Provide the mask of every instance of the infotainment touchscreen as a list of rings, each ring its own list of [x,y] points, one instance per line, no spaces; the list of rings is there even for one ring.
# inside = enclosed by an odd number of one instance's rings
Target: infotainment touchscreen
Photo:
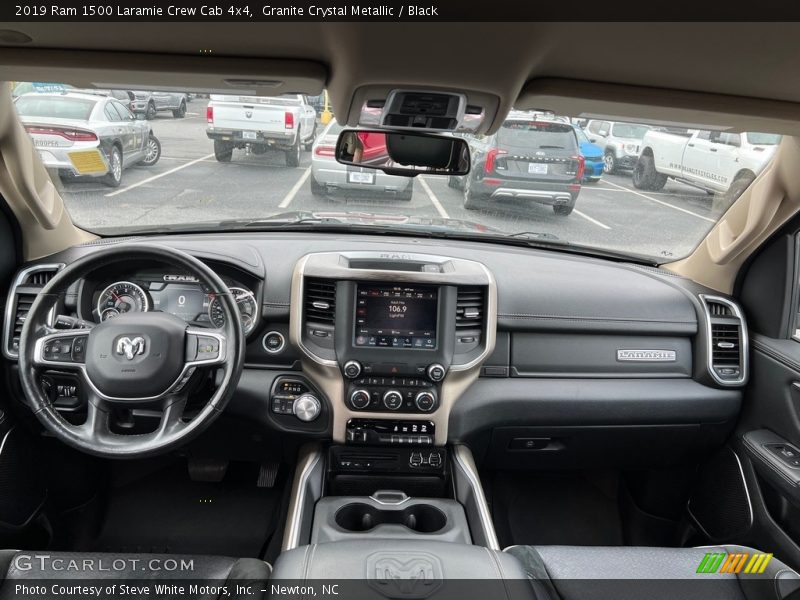
[[[355,346],[421,349],[436,349],[436,341],[438,306],[438,292],[437,288],[414,286],[395,286],[363,284],[357,286],[354,342]]]

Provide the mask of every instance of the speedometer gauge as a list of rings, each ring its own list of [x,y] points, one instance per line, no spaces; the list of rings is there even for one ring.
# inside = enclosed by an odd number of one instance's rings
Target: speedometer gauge
[[[245,335],[251,333],[255,326],[258,312],[258,307],[253,292],[239,287],[229,287],[230,290],[233,295],[239,309],[241,317],[241,322]],[[225,312],[219,297],[213,297],[209,305],[208,311],[210,319],[215,327],[220,328],[225,325]]]
[[[125,281],[120,281],[110,285],[101,292],[97,302],[97,312],[103,322],[104,321],[124,313],[131,312],[147,312],[150,308],[148,296],[142,288],[136,284]]]

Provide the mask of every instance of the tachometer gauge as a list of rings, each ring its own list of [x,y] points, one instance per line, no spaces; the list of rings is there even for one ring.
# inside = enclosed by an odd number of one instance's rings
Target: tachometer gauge
[[[120,281],[112,284],[105,288],[98,298],[97,305],[97,313],[103,321],[128,312],[147,312],[150,308],[148,296],[141,287],[133,283],[124,281]]]
[[[258,312],[258,307],[254,295],[251,291],[238,287],[231,287],[229,288],[235,299],[241,316],[241,322],[245,335],[249,334],[254,329]],[[225,325],[225,313],[221,303],[218,297],[212,297],[208,310],[210,319],[215,327],[220,328]]]

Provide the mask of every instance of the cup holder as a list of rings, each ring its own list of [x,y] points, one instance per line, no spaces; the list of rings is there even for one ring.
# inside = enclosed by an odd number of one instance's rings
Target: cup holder
[[[383,510],[364,503],[352,503],[344,506],[336,512],[335,521],[338,526],[347,531],[354,532],[367,532],[379,525],[384,524],[402,525],[418,533],[435,533],[444,528],[447,523],[447,516],[440,510],[430,505],[420,504],[410,506],[402,510]]]

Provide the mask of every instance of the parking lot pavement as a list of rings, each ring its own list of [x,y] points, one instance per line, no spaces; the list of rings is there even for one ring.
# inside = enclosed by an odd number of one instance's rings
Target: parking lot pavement
[[[95,181],[70,180],[60,186],[74,220],[88,229],[123,226],[144,227],[218,220],[267,217],[280,212],[299,210],[334,212],[353,211],[435,218],[442,217],[468,220],[509,233],[525,232],[550,233],[563,241],[671,259],[689,253],[715,222],[710,196],[700,190],[671,181],[658,193],[636,191],[629,174],[605,175],[600,182],[583,185],[574,213],[566,217],[556,216],[550,207],[533,204],[524,205],[498,204],[477,211],[464,209],[462,192],[449,187],[445,177],[423,176],[415,178],[413,198],[408,202],[389,196],[355,195],[313,196],[309,185],[311,154],[304,151],[299,168],[287,168],[282,152],[272,152],[258,156],[237,149],[231,163],[218,163],[205,133],[205,102],[197,99],[190,104],[186,119],[160,115],[150,123],[163,148],[159,163],[149,168],[135,166],[124,171],[122,185],[115,190]]]

